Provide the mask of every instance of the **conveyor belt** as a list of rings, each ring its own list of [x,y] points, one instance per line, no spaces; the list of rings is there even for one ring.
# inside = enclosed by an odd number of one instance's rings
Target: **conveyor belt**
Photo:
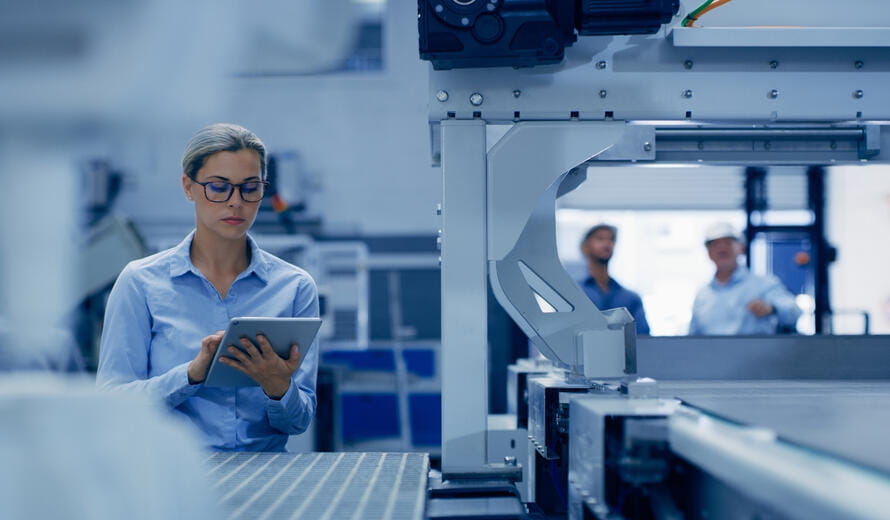
[[[709,381],[705,382],[666,382],[658,384],[661,397],[676,397],[689,405],[711,414],[737,423],[768,428],[776,433],[783,440],[841,458],[890,475],[890,444],[887,440],[890,429],[890,382],[808,381]]]
[[[411,453],[236,453],[218,452],[207,459],[208,474],[228,519],[276,520],[280,519],[387,520],[418,520],[423,519],[429,463],[427,454]]]

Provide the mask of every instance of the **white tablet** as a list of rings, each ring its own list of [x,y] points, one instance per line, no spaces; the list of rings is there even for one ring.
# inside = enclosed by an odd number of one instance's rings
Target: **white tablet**
[[[259,317],[238,317],[231,319],[212,361],[204,383],[208,387],[231,387],[258,386],[257,382],[239,370],[218,361],[220,357],[228,354],[228,347],[232,345],[243,350],[239,340],[244,336],[256,344],[256,334],[263,334],[269,341],[274,351],[283,358],[287,358],[292,344],[296,343],[300,349],[302,363],[321,325],[321,319],[316,317],[271,318]]]

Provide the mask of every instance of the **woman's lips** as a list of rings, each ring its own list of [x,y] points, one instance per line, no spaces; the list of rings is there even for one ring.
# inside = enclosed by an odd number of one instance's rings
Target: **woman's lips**
[[[233,225],[239,225],[246,221],[245,220],[245,219],[237,217],[226,217],[228,218],[223,218],[222,221],[228,224]]]

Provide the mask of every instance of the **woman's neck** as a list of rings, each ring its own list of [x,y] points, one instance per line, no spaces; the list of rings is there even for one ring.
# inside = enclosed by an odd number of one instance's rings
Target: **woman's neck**
[[[190,257],[194,266],[207,276],[236,276],[248,267],[250,260],[250,252],[247,242],[247,236],[234,240],[223,240],[211,237],[199,228],[195,233],[190,250]]]

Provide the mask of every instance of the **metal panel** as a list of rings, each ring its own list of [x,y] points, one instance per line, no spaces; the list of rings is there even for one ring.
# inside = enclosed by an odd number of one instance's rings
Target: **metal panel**
[[[763,381],[759,382],[724,382],[661,384],[660,395],[679,398],[686,404],[718,417],[737,423],[771,430],[782,440],[837,456],[884,473],[890,478],[890,446],[886,439],[890,426],[890,382],[841,382],[837,381],[811,382]]]
[[[220,499],[226,518],[271,520],[300,518],[326,520],[423,519],[429,463],[427,454],[413,453],[236,453],[218,452],[207,458],[208,475]]]
[[[443,470],[452,471],[483,467],[486,463],[487,391],[487,298],[486,217],[486,152],[485,123],[480,120],[467,121],[447,121],[442,123],[443,224],[441,285],[442,289],[442,377],[444,382],[442,390],[442,442]]]
[[[430,72],[430,121],[473,117],[474,113],[487,121],[605,119],[680,121],[696,120],[744,122],[890,120],[890,107],[881,94],[890,88],[890,56],[882,48],[821,48],[817,53],[810,48],[677,48],[661,33],[649,36],[583,37],[567,51],[564,64],[521,70],[502,68]],[[447,101],[437,101],[436,94],[440,91],[448,91]]]
[[[887,518],[887,498],[890,494],[890,479],[885,475],[851,465],[841,460],[809,450],[804,450],[777,439],[772,431],[757,427],[742,426],[705,415],[682,406],[669,419],[671,449],[680,456],[729,485],[739,492],[792,518],[805,519],[872,519]]]
[[[890,343],[887,336],[708,336],[695,337],[637,337],[637,366],[639,376],[652,377],[660,381],[683,379],[866,379],[890,379]]]
[[[723,27],[707,28],[703,27],[689,28],[678,27],[671,30],[670,36],[674,45],[680,47],[810,47],[826,48],[826,46],[835,47],[881,48],[890,47],[890,29],[883,27]]]

